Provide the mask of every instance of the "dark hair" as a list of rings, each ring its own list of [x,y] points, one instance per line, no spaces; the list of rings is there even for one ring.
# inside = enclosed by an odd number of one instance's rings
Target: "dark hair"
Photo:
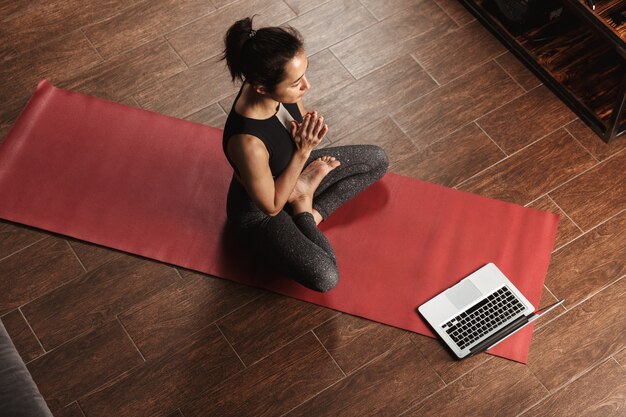
[[[251,28],[254,15],[237,21],[229,28],[224,38],[225,49],[220,60],[226,60],[233,82],[237,79],[251,83],[256,82],[273,92],[278,84],[285,79],[285,66],[298,52],[304,50],[304,43],[302,35],[294,28],[290,26],[280,27],[264,27],[255,31]]]

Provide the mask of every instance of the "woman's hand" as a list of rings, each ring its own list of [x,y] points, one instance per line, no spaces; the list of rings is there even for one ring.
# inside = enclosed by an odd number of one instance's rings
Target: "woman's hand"
[[[318,117],[317,112],[313,111],[306,114],[300,124],[295,121],[291,121],[291,134],[297,149],[308,157],[313,149],[321,142],[328,130],[328,126],[324,122],[323,116]]]

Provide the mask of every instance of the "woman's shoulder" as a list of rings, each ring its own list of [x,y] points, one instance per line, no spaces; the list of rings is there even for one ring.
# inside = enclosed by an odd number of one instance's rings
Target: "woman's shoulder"
[[[229,138],[228,142],[225,147],[227,155],[236,161],[262,158],[263,159],[269,159],[270,154],[264,142],[254,135],[246,134],[235,134]]]
[[[231,135],[228,141],[247,148],[252,147],[264,146],[263,142],[261,139],[254,135],[246,133],[236,133],[238,134]]]
[[[260,126],[252,120],[241,116],[231,108],[224,126],[224,139],[229,139],[230,136],[243,134],[244,135],[250,135],[262,138],[262,130]]]

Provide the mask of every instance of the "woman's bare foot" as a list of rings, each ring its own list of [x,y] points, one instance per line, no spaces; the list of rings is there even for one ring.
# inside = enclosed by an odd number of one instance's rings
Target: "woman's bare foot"
[[[333,157],[329,156],[325,156],[312,161],[300,175],[294,188],[288,200],[292,205],[294,209],[294,215],[304,211],[312,212],[312,203],[314,193],[324,177],[331,171],[340,165],[340,161]]]
[[[316,225],[319,225],[323,219],[322,215],[314,208],[313,207],[312,212]]]

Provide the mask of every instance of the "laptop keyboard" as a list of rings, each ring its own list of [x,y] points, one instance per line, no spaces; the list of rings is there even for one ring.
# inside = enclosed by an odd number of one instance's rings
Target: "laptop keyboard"
[[[513,294],[506,286],[501,288],[476,304],[455,317],[441,326],[445,331],[460,348],[463,349],[490,332],[497,327],[519,313],[524,310],[524,306]]]

